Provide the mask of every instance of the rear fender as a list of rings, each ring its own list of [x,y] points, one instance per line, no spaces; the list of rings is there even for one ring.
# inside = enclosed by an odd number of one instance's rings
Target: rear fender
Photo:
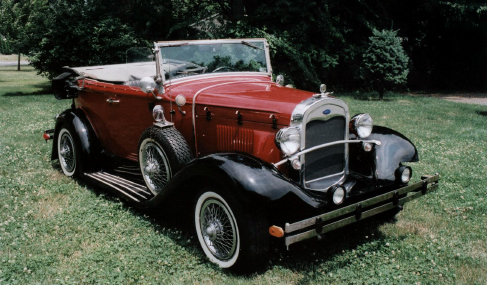
[[[78,93],[83,88],[78,87],[76,83],[77,79],[81,79],[81,77],[77,77],[78,75],[75,71],[67,69],[68,71],[61,74],[52,80],[52,88],[55,98],[59,100],[64,99],[74,98],[78,97]]]
[[[90,168],[90,165],[97,165],[98,154],[102,151],[97,137],[89,121],[84,113],[81,109],[67,109],[56,117],[56,121],[51,160],[58,159],[57,144],[58,135],[63,125],[65,125],[73,129],[75,133],[75,139],[82,153],[82,164],[85,168]]]

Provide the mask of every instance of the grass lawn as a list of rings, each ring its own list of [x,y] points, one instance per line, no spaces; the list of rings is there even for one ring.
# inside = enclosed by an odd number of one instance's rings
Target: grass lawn
[[[398,94],[386,94],[384,103],[362,94],[335,94],[349,104],[352,114],[364,111],[371,113],[376,125],[384,125],[397,130],[411,139],[417,146],[421,161],[413,164],[414,180],[418,180],[420,175],[438,172],[442,175],[438,192],[409,203],[393,223],[379,223],[372,220],[339,230],[325,236],[322,242],[311,241],[291,246],[290,251],[278,248],[272,250],[269,266],[261,272],[248,276],[239,276],[218,268],[207,261],[192,233],[177,227],[163,225],[128,206],[117,198],[98,189],[66,177],[50,161],[52,142],[45,143],[41,138],[43,131],[54,126],[54,115],[69,107],[70,100],[57,101],[51,93],[49,81],[36,75],[32,67],[25,67],[18,73],[15,67],[0,67],[0,237],[0,284],[283,284],[485,284],[487,280],[487,160],[487,107],[450,102],[435,98],[416,97]]]

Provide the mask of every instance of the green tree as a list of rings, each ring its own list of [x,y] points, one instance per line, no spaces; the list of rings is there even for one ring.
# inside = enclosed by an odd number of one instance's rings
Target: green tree
[[[374,7],[360,0],[323,0],[319,1],[299,0],[276,0],[260,1],[256,0],[238,1],[226,1],[210,0],[200,1],[172,0],[181,3],[173,6],[178,16],[178,24],[171,28],[170,38],[174,39],[183,37],[198,38],[219,38],[264,37],[268,39],[271,47],[273,71],[286,75],[287,81],[292,81],[297,87],[310,90],[317,91],[320,84],[325,82],[334,89],[360,88],[359,71],[359,65],[362,52],[362,47],[367,39],[363,35],[370,30],[370,26],[374,26],[373,22],[381,18],[372,11]],[[245,12],[243,16],[239,18],[239,12],[242,7]],[[190,23],[201,23],[195,26]],[[198,30],[193,29],[197,26]]]
[[[168,26],[166,22],[170,21],[168,10],[168,4],[160,4],[153,0],[131,0],[113,1],[91,0],[75,0],[70,2],[59,1],[47,6],[39,7],[30,19],[30,24],[26,29],[27,36],[26,41],[29,46],[29,59],[32,65],[42,74],[52,78],[60,74],[62,66],[84,66],[121,63],[125,62],[126,52],[130,47],[151,47],[153,40],[161,39],[167,32]]]
[[[27,24],[30,14],[30,9],[32,5],[31,1],[27,0],[0,0],[0,34],[4,35],[9,47],[9,52],[14,52],[18,54],[18,70],[20,70],[20,54],[25,53],[24,36],[26,23]]]
[[[373,35],[369,39],[370,43],[363,56],[363,64],[361,68],[361,74],[366,83],[379,93],[379,99],[382,100],[386,90],[391,90],[397,87],[403,86],[407,81],[407,77],[409,72],[408,65],[409,59],[404,50],[401,44],[401,38],[398,37],[396,31],[388,30],[379,31],[374,28]]]

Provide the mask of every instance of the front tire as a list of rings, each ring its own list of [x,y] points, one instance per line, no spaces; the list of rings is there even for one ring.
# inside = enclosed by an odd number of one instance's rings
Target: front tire
[[[79,173],[79,169],[81,165],[80,158],[78,151],[78,146],[76,143],[72,134],[72,131],[65,126],[63,126],[59,132],[57,138],[57,149],[60,165],[64,174],[69,177],[75,176]]]
[[[269,241],[267,230],[268,226],[266,217],[257,211],[249,209],[247,213],[242,212],[241,206],[230,197],[225,198],[223,194],[218,193],[209,188],[205,188],[198,196],[194,209],[194,218],[196,233],[201,246],[205,254],[210,261],[222,268],[229,268],[243,272],[251,271],[267,264]]]

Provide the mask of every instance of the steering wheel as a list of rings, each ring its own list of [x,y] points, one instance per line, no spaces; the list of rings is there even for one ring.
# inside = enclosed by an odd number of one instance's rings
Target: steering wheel
[[[202,74],[205,73],[208,68],[205,66],[201,66],[195,63],[192,62],[180,61],[175,62],[178,64],[185,64],[185,66],[182,66],[178,68],[180,69],[174,73],[179,74],[188,75],[198,73]]]

